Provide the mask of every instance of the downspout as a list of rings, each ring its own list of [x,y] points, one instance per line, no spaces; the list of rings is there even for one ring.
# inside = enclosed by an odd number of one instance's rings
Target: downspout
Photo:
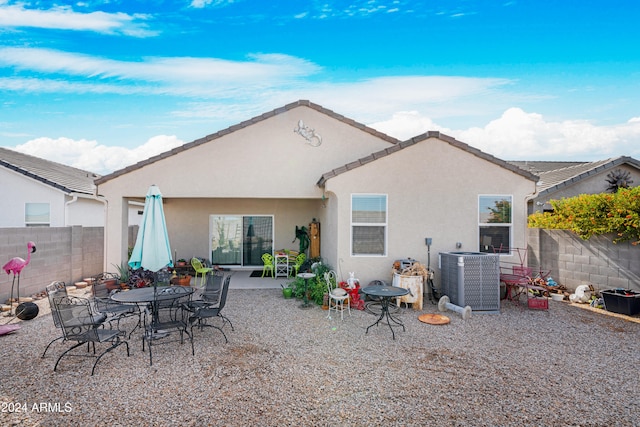
[[[69,206],[72,204],[77,202],[79,198],[94,200],[100,202],[104,204],[105,213],[106,215],[107,200],[99,196],[95,195],[96,194],[91,195],[84,193],[72,192],[68,194],[73,198],[65,203],[65,226],[69,226]],[[104,219],[106,225],[106,216]]]
[[[97,195],[97,186],[93,184],[93,194],[79,193],[73,192],[69,193],[72,198],[73,199],[65,203],[65,226],[69,225],[68,224],[68,206],[73,203],[77,202],[78,198],[83,198],[93,200],[100,202],[104,205],[103,210],[103,233],[106,238],[106,230],[108,206],[108,201],[104,198]],[[103,250],[106,255],[107,243],[107,239],[103,237]],[[104,264],[104,259],[103,262],[103,272],[105,267]]]
[[[529,248],[528,233],[528,214],[529,216],[528,207],[528,201],[533,200],[537,197],[538,193],[538,184],[539,180],[534,183],[534,190],[532,194],[526,195],[524,199],[525,213],[525,237],[524,235],[525,248]],[[527,263],[529,259],[527,255]],[[534,211],[535,211],[535,206],[533,207]],[[537,250],[539,251],[539,246]]]

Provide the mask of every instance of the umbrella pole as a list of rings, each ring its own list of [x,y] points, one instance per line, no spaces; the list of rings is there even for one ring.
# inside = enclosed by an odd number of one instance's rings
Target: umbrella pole
[[[152,329],[158,324],[159,320],[158,306],[157,299],[157,272],[153,272],[153,278],[154,296],[152,306]]]

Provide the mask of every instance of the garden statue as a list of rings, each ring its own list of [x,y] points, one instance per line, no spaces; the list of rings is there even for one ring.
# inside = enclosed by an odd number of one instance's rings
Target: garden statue
[[[299,254],[307,253],[306,252],[309,247],[309,236],[306,227],[303,226],[301,227],[296,226],[295,233],[295,237],[292,243],[298,238],[300,242],[299,245]]]

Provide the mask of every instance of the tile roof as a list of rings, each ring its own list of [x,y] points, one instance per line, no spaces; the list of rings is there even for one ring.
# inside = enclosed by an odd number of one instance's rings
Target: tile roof
[[[538,185],[539,195],[550,193],[588,177],[619,166],[623,164],[627,164],[640,169],[640,162],[632,157],[624,156],[591,162],[528,162],[530,166],[533,163],[542,163],[547,164],[547,170],[543,170],[537,173],[540,178]],[[554,169],[548,168],[548,164],[555,164],[560,167]],[[514,164],[523,162],[510,162]]]
[[[382,150],[348,164],[332,170],[324,174],[317,183],[318,186],[322,186],[329,179],[343,173],[383,157],[430,138],[437,138],[469,153],[523,176],[533,181],[538,181],[538,176],[530,172],[475,148],[454,138],[436,131],[429,131],[425,133]]]
[[[572,166],[588,163],[588,162],[555,161],[526,161],[507,161],[510,163],[523,169],[538,175],[543,172],[547,172],[567,167]]]
[[[307,100],[299,100],[265,113],[201,138],[185,144],[181,146],[139,162],[104,176],[96,180],[96,184],[101,184],[112,179],[160,160],[177,154],[181,152],[202,144],[206,143],[270,118],[302,106],[308,107],[333,118],[346,124],[357,128],[361,130],[393,144],[397,144],[401,141],[369,127]]]
[[[0,147],[0,167],[4,167],[12,170],[18,173],[67,193],[80,193],[93,194],[94,180],[100,176],[90,172],[75,168],[5,148]]]

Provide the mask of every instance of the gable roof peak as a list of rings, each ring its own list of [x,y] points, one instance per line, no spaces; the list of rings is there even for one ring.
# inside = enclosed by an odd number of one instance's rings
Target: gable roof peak
[[[532,173],[493,156],[454,138],[438,131],[429,131],[374,153],[369,156],[359,159],[346,165],[332,170],[322,175],[316,185],[323,186],[327,180],[340,174],[370,162],[386,156],[431,138],[438,139],[475,156],[496,164],[502,167],[533,181],[538,181],[538,176]]]
[[[627,164],[640,170],[640,161],[628,156],[621,156],[592,162],[578,163],[555,169],[548,170],[538,173],[540,177],[539,186],[539,195],[551,193],[565,186],[606,170],[612,169],[623,164]]]
[[[96,180],[96,184],[101,184],[112,179],[144,166],[194,147],[217,139],[223,136],[237,131],[273,117],[301,107],[306,107],[333,118],[347,125],[351,126],[375,136],[392,144],[399,144],[399,140],[365,125],[312,102],[308,100],[301,99],[269,111],[216,132],[174,148],[168,151],[133,164],[104,176]]]

